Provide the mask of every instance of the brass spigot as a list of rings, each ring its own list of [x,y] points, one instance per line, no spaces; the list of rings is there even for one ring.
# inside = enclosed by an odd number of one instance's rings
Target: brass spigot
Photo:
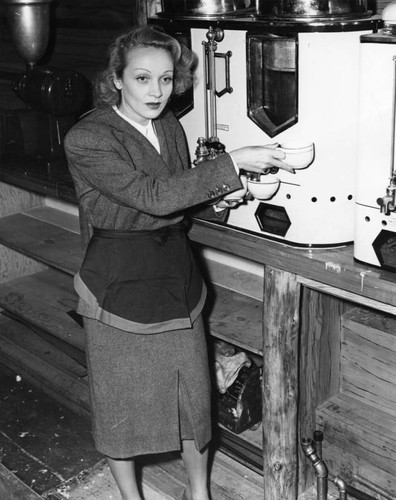
[[[197,141],[198,144],[195,151],[196,158],[193,163],[197,165],[210,159],[209,156],[210,153],[207,147],[207,142],[204,137],[199,137]]]
[[[212,137],[208,140],[203,137],[199,137],[197,141],[198,144],[196,148],[195,153],[196,158],[193,163],[194,165],[198,165],[203,162],[213,159],[220,155],[225,153],[225,146],[221,143],[217,137]]]
[[[386,215],[390,215],[390,213],[396,211],[396,175],[392,175],[390,179],[390,183],[386,189],[386,195],[377,199],[377,203],[380,207],[380,212]]]

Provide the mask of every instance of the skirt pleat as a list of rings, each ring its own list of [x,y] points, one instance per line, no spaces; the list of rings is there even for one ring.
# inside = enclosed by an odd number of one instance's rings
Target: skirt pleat
[[[211,440],[211,388],[205,332],[200,316],[189,329],[177,330],[148,335],[143,335],[126,332],[104,324],[96,320],[84,318],[93,436],[97,450],[109,457],[121,459],[142,455],[180,450],[182,439],[193,439],[199,451]]]

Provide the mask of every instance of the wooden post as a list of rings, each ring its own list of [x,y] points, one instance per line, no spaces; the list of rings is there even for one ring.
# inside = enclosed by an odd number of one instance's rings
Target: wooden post
[[[299,322],[300,290],[301,285],[297,282],[296,275],[266,266],[264,274],[263,340],[263,454],[264,500],[296,500],[298,494],[297,490],[298,480],[298,373],[298,344]]]

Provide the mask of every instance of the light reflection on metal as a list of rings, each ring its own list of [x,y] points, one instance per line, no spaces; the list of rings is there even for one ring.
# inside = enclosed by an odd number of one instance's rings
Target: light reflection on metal
[[[331,18],[347,18],[368,17],[373,13],[367,9],[367,0],[259,0],[256,7],[258,16],[281,18],[282,19],[293,19],[304,18],[308,20]]]
[[[19,55],[26,63],[28,69],[32,69],[36,64],[44,55],[48,45],[50,30],[50,4],[53,0],[4,0],[7,7],[7,21],[13,42]]]
[[[326,465],[322,458],[318,455],[313,443],[313,440],[309,438],[303,438],[301,441],[301,445],[305,455],[311,462],[313,466],[317,480],[317,500],[327,500],[328,486],[328,470]]]
[[[216,78],[215,55],[217,48],[217,43],[222,41],[224,37],[223,29],[210,27],[206,35],[208,42],[202,42],[204,50],[205,72],[206,87],[205,92],[206,135],[209,140],[214,140],[217,136],[217,124],[216,101]]]

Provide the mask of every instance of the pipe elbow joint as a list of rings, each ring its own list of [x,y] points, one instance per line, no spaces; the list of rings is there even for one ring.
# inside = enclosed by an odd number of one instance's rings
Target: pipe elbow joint
[[[324,478],[328,476],[328,470],[326,465],[324,461],[322,460],[320,460],[313,465],[315,472],[315,473],[318,478]]]
[[[341,478],[337,476],[333,481],[336,487],[338,488],[339,492],[345,493],[346,491],[346,485],[345,481],[341,479]]]

